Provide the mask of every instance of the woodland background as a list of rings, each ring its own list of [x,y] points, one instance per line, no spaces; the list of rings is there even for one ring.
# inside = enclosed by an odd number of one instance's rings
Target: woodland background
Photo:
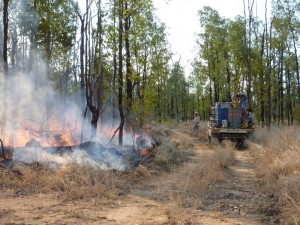
[[[124,125],[141,127],[146,123],[154,120],[160,122],[171,120],[179,121],[192,119],[193,113],[198,111],[202,120],[207,120],[208,108],[218,101],[232,101],[234,93],[245,92],[249,98],[251,106],[256,114],[257,120],[263,126],[292,124],[299,119],[300,85],[299,62],[298,58],[300,25],[299,15],[300,9],[300,1],[284,0],[272,1],[271,15],[266,14],[264,19],[255,17],[255,0],[244,1],[244,15],[231,19],[221,17],[217,11],[209,7],[199,8],[199,25],[202,29],[195,40],[196,54],[192,63],[193,69],[192,74],[186,74],[180,60],[175,61],[171,58],[173,54],[167,39],[167,28],[157,17],[151,0],[86,0],[86,8],[79,7],[78,1],[72,0],[23,1],[19,0],[4,0],[0,2],[1,9],[0,34],[1,68],[1,134],[5,134],[8,117],[14,118],[21,114],[20,105],[11,96],[20,91],[18,99],[25,94],[26,90],[20,88],[23,79],[30,79],[32,87],[30,91],[33,103],[43,96],[44,105],[38,106],[39,112],[48,118],[52,108],[58,104],[68,108],[71,101],[79,106],[77,113],[81,118],[88,118],[91,127],[90,138],[96,137],[96,132],[103,121],[109,120],[102,115],[108,111],[109,119],[118,121],[119,144],[123,145],[123,135]],[[59,94],[61,100],[49,101],[50,96],[54,97],[51,90]],[[47,119],[42,129],[47,130]]]

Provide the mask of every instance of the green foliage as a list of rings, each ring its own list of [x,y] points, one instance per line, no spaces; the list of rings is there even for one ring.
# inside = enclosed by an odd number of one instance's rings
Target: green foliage
[[[300,125],[300,104],[299,105],[298,103],[294,109],[293,114],[294,120],[298,123],[296,124]]]
[[[73,9],[74,4],[67,0],[55,0],[51,2],[45,2],[36,4],[36,11],[38,14],[39,19],[38,30],[36,37],[39,44],[43,47],[46,53],[47,57],[52,57],[55,52],[65,53],[72,47],[75,42],[75,34],[77,28],[75,23],[76,19],[76,15]]]
[[[217,11],[209,7],[205,7],[199,11],[199,21],[202,29],[197,41],[198,47],[197,55],[192,63],[193,67],[193,71],[191,79],[193,86],[193,91],[198,99],[197,105],[197,109],[202,107],[203,109],[217,101],[228,99],[236,92],[245,92],[249,95],[251,107],[258,110],[257,115],[259,120],[268,121],[268,125],[272,124],[272,120],[283,123],[286,119],[290,125],[292,121],[293,102],[298,102],[300,97],[299,88],[300,79],[299,70],[298,48],[300,29],[300,23],[298,15],[300,10],[300,5],[294,1],[287,0],[283,1],[274,1],[272,4],[272,13],[271,20],[261,21],[251,15],[247,18],[239,16],[231,20],[223,18],[219,15]]]
[[[249,96],[253,108],[257,110],[256,114],[259,120],[267,116],[277,122],[279,115],[283,121],[291,117],[291,112],[294,112],[294,120],[299,122],[298,116],[299,106],[293,108],[294,103],[299,102],[299,65],[298,52],[300,29],[299,13],[300,9],[299,3],[289,0],[272,2],[272,20],[262,21],[255,17],[247,18],[239,16],[233,19],[224,18],[215,10],[209,7],[199,10],[199,25],[201,29],[197,39],[197,50],[194,61],[192,62],[193,70],[188,79],[180,62],[171,63],[172,55],[167,37],[166,26],[156,18],[152,1],[139,0],[117,1],[110,0],[107,5],[97,1],[91,1],[96,17],[90,17],[90,12],[81,14],[78,4],[72,0],[53,0],[51,1],[23,1],[22,8],[17,1],[10,2],[10,34],[9,45],[17,44],[16,60],[20,60],[17,69],[31,72],[30,64],[34,59],[33,54],[44,55],[49,66],[49,75],[56,89],[65,94],[71,94],[79,89],[78,75],[83,72],[89,84],[82,85],[82,90],[89,85],[96,87],[95,91],[102,94],[102,100],[115,95],[121,87],[126,99],[127,82],[132,82],[133,100],[124,99],[124,107],[131,107],[129,110],[139,125],[150,119],[157,119],[159,122],[173,120],[177,122],[183,119],[191,118],[194,111],[201,112],[201,118],[205,118],[208,109],[215,101],[230,100],[232,93],[245,91],[250,84]],[[123,51],[123,62],[119,64],[120,56],[115,54],[120,50],[118,40],[119,34],[119,11],[123,23],[129,17],[130,23],[121,43],[125,49],[125,36],[129,43],[128,52]],[[78,61],[79,47],[77,41],[78,24],[83,21],[85,26],[92,25],[85,28],[84,67],[81,72]],[[117,73],[120,65],[123,65],[124,78],[122,87],[118,84]],[[102,72],[101,82],[97,79],[100,67]],[[125,80],[127,69],[130,69],[130,78]],[[122,1],[127,7],[120,11]]]

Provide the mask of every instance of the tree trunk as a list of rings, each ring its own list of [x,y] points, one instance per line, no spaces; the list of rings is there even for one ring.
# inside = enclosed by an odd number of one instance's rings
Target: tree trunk
[[[127,15],[125,18],[125,40],[126,58],[126,80],[127,106],[127,110],[130,110],[132,104],[133,94],[133,85],[131,80],[132,74],[131,61],[130,44],[129,40],[130,30],[130,13],[128,13],[128,3],[129,2],[125,1],[125,10]]]
[[[90,140],[93,141],[96,139],[97,130],[97,126],[100,113],[98,109],[94,108],[94,110],[92,110],[91,128],[91,131]]]
[[[261,118],[261,124],[263,128],[265,124],[265,89],[265,88],[264,69],[261,69],[261,71],[259,75],[260,89],[260,97],[261,101],[260,102],[261,106],[261,110],[260,114]],[[261,48],[260,55],[260,62],[262,66],[263,64],[264,55],[265,37],[266,30],[264,27],[262,38]]]
[[[113,55],[113,91],[116,91],[116,87],[117,71],[117,51],[114,50]],[[112,117],[113,123],[117,117],[116,112],[115,114],[115,110],[117,103],[116,105],[115,97],[113,100],[113,108]],[[114,0],[113,13],[115,16],[116,14],[116,0]],[[116,25],[116,18],[117,17],[113,16],[113,25],[115,31]],[[115,37],[115,35],[113,35],[113,43],[115,47],[117,45],[117,41]]]
[[[84,45],[85,41],[84,37],[85,23],[85,18],[80,16],[81,27],[80,34],[80,54],[79,52],[80,58],[80,84],[81,102],[81,103],[82,108],[85,104],[85,92],[84,69]]]
[[[9,0],[3,0],[3,57],[4,75],[7,76],[8,74],[8,59],[7,55],[8,37],[8,6]]]
[[[271,125],[272,113],[271,109],[272,109],[271,89],[271,83],[272,85],[271,78],[271,71],[272,53],[272,28],[273,20],[272,18],[270,29],[270,33],[269,38],[270,42],[268,47],[267,48],[267,85],[267,105],[268,103],[267,112],[267,125],[269,129]],[[267,21],[266,24],[266,31],[268,30],[267,27]]]
[[[290,26],[292,34],[293,40],[293,44],[295,56],[296,71],[297,87],[298,103],[300,103],[300,81],[299,64],[298,60],[297,49],[296,40],[293,27],[291,23],[290,22]]]
[[[283,81],[284,71],[284,67],[283,62],[284,64],[283,47],[283,43],[281,47],[281,48],[280,65],[279,82],[279,104],[280,102],[279,109],[279,113],[280,121],[281,125],[284,125],[284,95]]]
[[[8,37],[8,4],[9,0],[3,0],[3,50],[2,54],[3,58],[4,76],[3,86],[4,88],[3,92],[5,97],[3,98],[2,113],[2,122],[1,135],[4,143],[5,143],[6,129],[6,117],[7,111],[6,113],[7,103],[7,98],[8,94],[7,94],[9,90],[8,89],[7,82],[9,78],[8,75],[8,59],[7,55]]]
[[[88,85],[86,86],[88,87],[86,93],[87,93],[86,98],[87,104],[92,114],[91,121],[91,129],[90,140],[93,141],[96,139],[97,131],[97,126],[100,114],[100,111],[103,107],[103,99],[104,81],[102,65],[102,19],[101,0],[99,0],[98,3],[98,17],[97,28],[98,38],[96,42],[95,48],[98,50],[94,51],[99,53],[98,58],[99,62],[93,59],[93,63],[92,68],[95,68],[96,63],[98,63],[98,74],[94,82],[93,80],[92,82],[93,78],[88,79],[85,81]],[[96,59],[96,55],[94,53],[92,58]],[[95,72],[91,72],[92,75]]]
[[[287,64],[286,66],[286,85],[287,95],[286,112],[288,121],[288,125],[291,125],[292,123],[292,111],[291,94],[291,75],[290,70]]]
[[[123,106],[123,61],[123,50],[122,52],[123,46],[123,0],[120,0],[119,5],[119,37],[118,35],[119,59],[118,78],[118,82],[119,86],[118,91],[118,105],[120,117],[119,134],[119,146],[123,146],[123,132],[125,120],[125,118]]]

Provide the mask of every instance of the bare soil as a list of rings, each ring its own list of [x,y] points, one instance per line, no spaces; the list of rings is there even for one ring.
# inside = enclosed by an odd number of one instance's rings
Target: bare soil
[[[62,201],[59,196],[52,194],[33,194],[29,191],[25,193],[19,190],[13,190],[6,187],[1,187],[0,194],[0,224],[93,224],[116,225],[123,224],[134,225],[141,224],[145,225],[149,224],[201,224],[246,225],[272,224],[276,223],[276,213],[272,214],[267,196],[259,194],[255,168],[255,162],[250,152],[246,150],[236,151],[236,159],[233,165],[225,169],[226,177],[224,181],[211,184],[203,196],[198,207],[183,207],[172,197],[169,190],[169,185],[184,176],[181,172],[197,163],[203,157],[213,155],[213,149],[207,142],[205,135],[199,135],[193,138],[193,147],[196,153],[191,160],[183,165],[179,168],[173,168],[176,173],[176,177],[173,172],[152,174],[145,167],[141,166],[136,169],[142,173],[149,173],[149,177],[146,176],[145,180],[132,185],[130,193],[119,196],[115,199],[108,200],[98,199],[85,199],[73,201]]]

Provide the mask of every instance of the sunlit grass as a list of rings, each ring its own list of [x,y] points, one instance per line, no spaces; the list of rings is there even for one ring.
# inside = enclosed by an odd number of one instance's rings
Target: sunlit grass
[[[300,148],[300,134],[299,136],[300,128],[298,127],[282,127],[280,128],[272,128],[271,130],[263,129],[259,129],[256,131],[256,135],[259,145],[252,145],[252,149],[257,156],[258,168],[258,173],[261,183],[261,189],[266,194],[275,196],[277,200],[286,224],[300,224]]]

